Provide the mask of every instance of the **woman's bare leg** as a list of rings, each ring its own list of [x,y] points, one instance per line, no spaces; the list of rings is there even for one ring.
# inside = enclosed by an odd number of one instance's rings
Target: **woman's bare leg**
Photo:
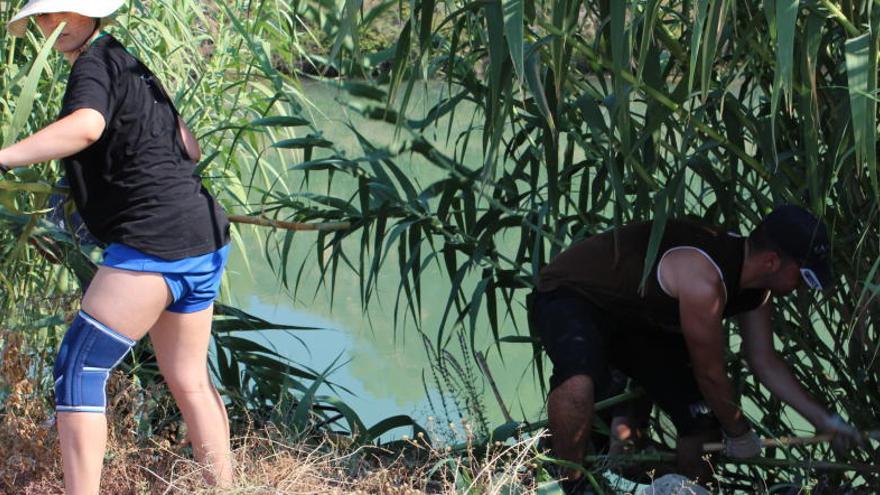
[[[211,335],[212,307],[193,313],[164,312],[149,333],[162,374],[166,381],[184,418],[196,461],[206,465],[208,469],[206,476],[207,481],[222,486],[228,486],[232,480],[232,470],[228,421],[225,406],[210,379],[207,364],[208,347]]]
[[[164,309],[171,302],[171,295],[161,274],[128,271],[101,266],[97,272],[82,301],[83,311],[113,330],[134,340],[139,340],[154,324]],[[67,494],[90,495],[98,494],[106,440],[106,418],[103,413],[83,412],[60,412],[56,415],[62,454],[65,490]]]

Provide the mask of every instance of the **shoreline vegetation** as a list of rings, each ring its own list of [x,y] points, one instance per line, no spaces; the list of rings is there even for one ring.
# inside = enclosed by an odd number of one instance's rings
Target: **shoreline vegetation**
[[[354,445],[350,436],[320,429],[297,433],[299,440],[291,441],[291,435],[268,421],[257,426],[251,418],[234,418],[233,452],[236,482],[223,493],[328,493],[379,493],[393,495],[429,493],[460,493],[477,488],[481,493],[520,493],[540,483],[535,476],[538,460],[536,442],[540,437],[503,445],[485,453],[477,446],[453,454],[451,448],[430,446],[423,435],[404,439],[395,446]],[[216,493],[215,489],[205,486],[201,467],[191,460],[184,423],[170,409],[173,405],[160,385],[143,389],[127,374],[116,370],[108,383],[108,397],[112,398],[108,408],[108,450],[105,459],[102,492],[117,495],[149,493],[189,494]],[[5,346],[1,371],[6,383],[11,383],[0,419],[0,445],[4,445],[4,454],[0,459],[0,492],[32,495],[63,494],[61,464],[52,412],[43,401],[33,399],[33,387],[28,375],[31,364],[21,348],[23,341],[19,335],[0,334]],[[159,430],[147,435],[142,433],[144,416],[161,425]],[[460,428],[467,431],[469,426],[463,423]]]
[[[534,352],[534,361],[521,364],[523,379],[545,384],[549,369],[521,314],[535,271],[565,246],[625,221],[653,219],[660,233],[667,218],[691,216],[744,232],[777,202],[792,202],[811,207],[830,226],[840,288],[815,300],[793,296],[778,308],[777,345],[799,379],[824,402],[862,430],[878,429],[880,313],[880,191],[876,152],[877,75],[876,10],[869,0],[848,1],[844,10],[825,0],[774,10],[757,1],[533,2],[297,2],[176,0],[130,4],[111,31],[160,75],[205,150],[199,168],[206,185],[232,215],[260,215],[272,221],[348,223],[349,230],[301,233],[266,231],[249,262],[268,264],[293,298],[311,297],[319,288],[334,293],[340,271],[355,273],[365,319],[380,297],[393,303],[394,330],[425,342],[424,388],[438,391],[434,426],[396,415],[369,426],[335,394],[331,368],[316,371],[247,337],[258,331],[304,332],[311,329],[263,320],[231,306],[218,305],[211,372],[230,411],[239,479],[232,493],[557,493],[538,427],[545,415],[512,410],[513,423],[488,424],[485,403],[493,401],[475,358],[485,354],[489,367],[501,367],[512,345]],[[46,220],[59,168],[51,163],[1,179],[0,202],[0,492],[61,493],[61,469],[51,418],[51,370],[55,352],[93,269],[97,251]],[[185,429],[161,380],[149,342],[142,342],[110,380],[111,432],[103,486],[106,493],[208,493],[185,443]],[[766,464],[720,462],[714,480],[727,493],[876,494],[880,473],[858,469],[815,469],[814,460],[852,467],[880,465],[880,444],[872,440],[864,450],[838,456],[824,444],[765,450]],[[66,66],[36,39],[14,40],[6,36],[0,47],[0,113],[5,143],[39,128],[57,115]],[[768,436],[798,436],[804,424],[746,372],[733,329],[727,367],[756,424]],[[340,117],[358,148],[345,151],[309,118],[310,104],[299,79],[337,79],[339,108],[319,108],[323,113],[349,112],[392,129],[381,143]],[[585,469],[594,491],[608,495],[627,492],[599,458]],[[651,418],[651,442],[667,461],[676,436],[666,417],[656,409]],[[448,89],[421,113],[412,107],[413,87],[424,80],[442,80]],[[447,300],[424,300],[426,268],[437,267]],[[314,247],[304,259],[289,259],[294,241]],[[427,306],[443,315],[430,329],[420,318]],[[397,281],[394,294],[379,294],[378,279]],[[0,2],[3,20],[23,1]],[[439,177],[426,182],[415,171],[415,163]],[[649,461],[640,474],[662,467]],[[314,265],[317,277],[302,276]],[[493,342],[481,348],[478,335]],[[522,436],[522,424],[536,427]]]
[[[449,455],[446,451],[419,447],[417,455],[400,450],[371,447],[353,448],[347,438],[316,432],[307,440],[294,442],[282,433],[267,426],[259,430],[238,429],[232,442],[235,473],[235,483],[222,493],[272,493],[281,494],[310,493],[345,494],[375,493],[401,495],[428,493],[462,493],[468,486],[477,487],[483,493],[520,493],[534,483],[534,455],[526,444],[504,448],[495,458],[480,459]],[[137,442],[133,440],[136,421],[130,416],[116,412],[108,418],[111,430],[102,483],[102,493],[121,495],[149,493],[187,494],[217,493],[216,489],[204,486],[202,472],[205,468],[194,463],[176,423],[170,424],[165,432]],[[27,495],[63,494],[61,466],[54,429],[44,421],[19,414],[33,412],[18,408],[13,404],[0,420],[0,437],[7,453],[0,462],[0,492]],[[117,375],[110,386],[118,389],[125,379]]]

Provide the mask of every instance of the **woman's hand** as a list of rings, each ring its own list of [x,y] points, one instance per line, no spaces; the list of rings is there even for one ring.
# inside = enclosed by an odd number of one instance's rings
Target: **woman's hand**
[[[102,135],[106,125],[103,115],[94,109],[80,109],[65,117],[51,124],[34,134],[0,151],[0,163],[10,168],[29,165],[64,158],[75,154],[87,148],[97,141]]]

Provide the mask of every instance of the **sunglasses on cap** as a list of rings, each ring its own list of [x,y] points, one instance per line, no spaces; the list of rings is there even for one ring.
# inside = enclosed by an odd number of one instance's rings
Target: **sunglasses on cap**
[[[803,267],[799,269],[802,277],[807,285],[810,289],[821,290],[823,289],[822,285],[817,275],[812,269]]]

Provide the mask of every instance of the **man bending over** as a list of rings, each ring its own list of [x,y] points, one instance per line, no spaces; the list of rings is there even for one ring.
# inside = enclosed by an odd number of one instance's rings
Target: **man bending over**
[[[640,286],[652,223],[634,223],[587,239],[564,251],[541,270],[530,315],[553,366],[548,406],[553,452],[559,458],[578,463],[584,459],[595,401],[607,395],[611,367],[621,370],[646,390],[649,397],[670,415],[679,435],[679,457],[699,460],[707,420],[716,421],[724,435],[726,456],[742,459],[760,454],[761,442],[742,411],[725,368],[725,338],[721,320],[734,316],[739,318],[744,354],[751,369],[774,396],[792,406],[819,431],[834,433],[838,442],[859,440],[858,431],[809,396],[774,349],[771,324],[772,298],[791,293],[802,284],[819,290],[831,286],[828,237],[824,225],[803,208],[787,205],[775,209],[746,239],[718,228],[684,220],[667,221],[658,254],[642,290]],[[563,488],[570,489],[579,482],[580,473],[571,473]]]

